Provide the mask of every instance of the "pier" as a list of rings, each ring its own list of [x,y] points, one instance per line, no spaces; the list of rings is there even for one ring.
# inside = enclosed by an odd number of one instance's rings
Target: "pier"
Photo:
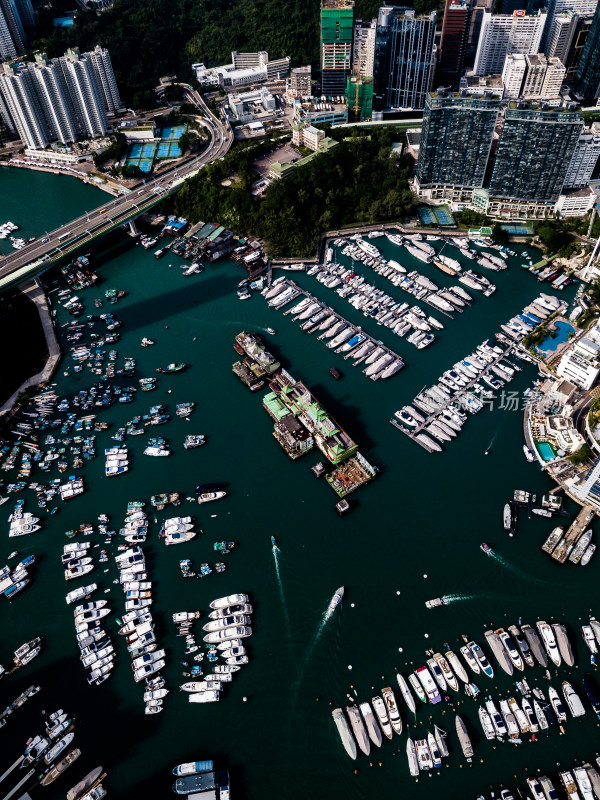
[[[573,548],[589,525],[595,514],[595,510],[593,506],[589,505],[584,505],[581,510],[556,548],[551,554],[552,558],[560,563],[565,563]]]
[[[30,697],[35,695],[40,688],[32,685],[20,695],[8,706],[0,714],[0,721],[12,714],[15,710],[23,705]],[[11,672],[15,671],[17,668],[16,666]]]
[[[325,302],[321,300],[310,292],[302,288],[294,281],[290,279],[286,279],[285,284],[296,289],[303,296],[319,304],[323,310],[328,310],[341,322],[361,333],[365,336],[365,340],[355,346],[359,347],[369,341],[383,350],[382,354],[388,354],[395,359],[399,359],[406,365],[405,359],[386,346],[383,342],[370,336],[359,326],[345,318]],[[353,349],[343,355],[345,361],[352,356]],[[363,360],[362,358],[354,363],[354,367]],[[290,313],[291,309],[282,312],[286,315]],[[288,302],[293,302],[297,300],[299,296],[296,296],[293,301]],[[314,329],[306,332],[312,333]],[[334,352],[338,352],[337,348]]]
[[[435,421],[439,415],[451,405],[455,403],[461,404],[461,398],[483,377],[489,374],[491,368],[513,353],[514,347],[510,346],[506,350],[491,362],[474,378],[469,381],[453,396],[448,398],[446,402],[440,402],[435,410],[429,414],[424,422],[411,429],[407,428],[403,425],[395,418],[390,419],[391,424],[429,452],[435,452],[423,442],[415,438],[417,434],[422,432],[434,438],[436,438],[432,432],[427,430],[428,425]],[[510,364],[517,372],[522,369],[514,364]],[[481,398],[481,402],[486,403],[486,398]],[[427,412],[419,409],[420,412],[427,414]],[[431,398],[431,403],[434,404],[434,398]]]

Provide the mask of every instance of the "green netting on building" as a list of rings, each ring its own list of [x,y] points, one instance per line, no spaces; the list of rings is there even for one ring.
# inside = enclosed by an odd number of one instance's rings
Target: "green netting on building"
[[[357,79],[353,76],[347,79],[346,94],[349,116],[356,121],[363,119],[371,119],[372,115],[373,95],[373,82],[369,79]]]
[[[353,32],[353,7],[345,8],[337,7],[339,8],[321,8],[321,43],[352,42]]]

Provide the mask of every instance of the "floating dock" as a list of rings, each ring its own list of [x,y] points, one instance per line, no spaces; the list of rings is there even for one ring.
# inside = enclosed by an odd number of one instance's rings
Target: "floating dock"
[[[560,563],[565,563],[569,555],[580,538],[589,526],[595,515],[595,510],[593,506],[589,505],[585,505],[581,510],[558,545],[551,554],[552,558]]]

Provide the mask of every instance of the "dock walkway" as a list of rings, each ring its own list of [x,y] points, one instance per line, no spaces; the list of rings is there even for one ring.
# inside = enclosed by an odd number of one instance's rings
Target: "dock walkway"
[[[391,424],[429,452],[434,452],[426,444],[426,443],[415,438],[419,433],[423,432],[435,438],[431,432],[426,429],[438,416],[452,404],[460,403],[461,396],[463,396],[470,391],[473,386],[483,377],[489,374],[492,367],[513,353],[515,347],[509,346],[506,350],[486,366],[484,370],[462,387],[460,392],[450,398],[444,403],[440,403],[437,409],[427,416],[426,421],[412,429],[409,429],[403,425],[395,418],[390,419]],[[517,372],[522,369],[513,364]],[[481,398],[481,401],[485,403],[485,399]]]
[[[590,505],[584,505],[578,515],[569,528],[567,532],[552,554],[552,558],[560,563],[565,563],[574,546],[588,527],[595,514],[595,508]]]
[[[386,346],[382,341],[370,336],[359,326],[344,317],[328,304],[297,284],[295,281],[286,278],[285,283],[289,286],[293,287],[302,295],[319,304],[323,310],[331,311],[338,320],[343,323],[361,333],[365,336],[365,339],[356,346],[357,348],[369,341],[383,350],[385,354],[389,354],[395,359],[400,359],[406,365],[405,359]],[[344,353],[344,360],[351,358],[352,350]],[[364,359],[360,359],[354,363],[355,367],[359,363]],[[288,314],[292,309],[288,309],[284,314]],[[297,300],[299,296],[293,299]]]

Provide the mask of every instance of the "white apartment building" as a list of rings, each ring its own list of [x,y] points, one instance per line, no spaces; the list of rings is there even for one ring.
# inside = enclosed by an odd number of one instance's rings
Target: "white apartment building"
[[[87,54],[90,58],[94,67],[97,80],[104,97],[104,104],[106,111],[109,115],[123,111],[125,107],[121,100],[108,50],[97,45],[93,50]]]
[[[492,15],[487,9],[483,15],[481,29],[473,71],[475,75],[483,75],[502,72],[507,54],[534,54],[539,52],[541,40],[547,16],[545,12],[540,12],[536,15],[527,15],[523,12],[517,10],[511,15]]]
[[[584,129],[580,135],[577,145],[572,157],[565,179],[563,189],[581,189],[588,186],[600,154],[600,123],[594,122],[590,129]]]
[[[535,99],[541,97],[544,80],[546,75],[547,65],[546,57],[543,54],[539,53],[524,56],[527,67],[523,85],[521,91],[522,98],[527,99]]]
[[[504,97],[510,99],[544,99],[548,100],[558,98],[565,74],[565,67],[559,59],[554,57],[549,59],[542,53],[532,54],[513,54],[509,53],[506,57],[502,75],[504,87]]]
[[[582,337],[569,351],[562,356],[556,371],[558,376],[565,378],[574,384],[587,391],[593,386],[600,373],[600,345],[596,340],[595,329],[591,329],[590,336]]]
[[[547,67],[545,76],[540,95],[540,99],[550,99],[559,97],[560,92],[565,78],[566,68],[560,59],[555,57],[551,57],[547,59]]]
[[[544,49],[545,54],[549,57],[558,57],[561,61],[565,62],[569,51],[574,27],[575,18],[572,12],[569,12],[556,15],[551,25],[546,41],[546,45]]]
[[[96,47],[95,58],[89,53],[80,54],[78,50],[70,50],[62,57],[50,60],[45,54],[37,54],[35,63],[29,62],[18,64],[5,63],[0,74],[0,92],[11,119],[20,137],[28,149],[43,149],[54,141],[69,143],[81,138],[94,138],[105,135],[108,129],[107,111],[120,107],[120,101],[108,53]],[[102,60],[102,75],[97,72],[98,58]],[[106,92],[102,84],[103,79],[106,87]]]
[[[357,70],[359,75],[364,78],[373,77],[375,48],[376,30],[377,21],[374,19],[369,22],[364,22],[358,19],[354,25],[354,33],[352,55],[352,63],[354,70]]]
[[[510,99],[518,99],[521,95],[521,90],[527,69],[527,64],[525,59],[525,55],[517,53],[507,53],[502,73],[502,80],[504,87],[504,97]]]

